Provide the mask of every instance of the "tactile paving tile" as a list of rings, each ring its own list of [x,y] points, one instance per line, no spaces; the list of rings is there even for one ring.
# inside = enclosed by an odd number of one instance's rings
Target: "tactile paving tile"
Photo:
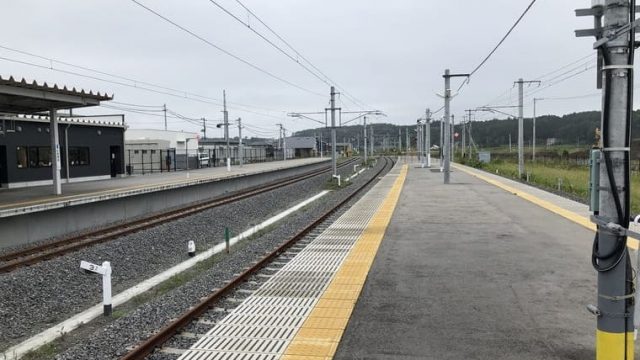
[[[366,194],[357,203],[323,231],[259,288],[194,344],[190,349],[180,356],[179,360],[272,360],[279,359],[316,304],[367,225],[382,203],[394,180],[392,176],[390,179],[384,178]],[[327,318],[318,318],[328,338],[337,338],[346,325],[345,320]],[[357,299],[359,292],[348,280],[345,284],[326,301],[343,302]],[[300,351],[317,346],[313,343],[300,345]],[[355,279],[357,284],[365,279]],[[343,270],[345,275],[349,269]]]

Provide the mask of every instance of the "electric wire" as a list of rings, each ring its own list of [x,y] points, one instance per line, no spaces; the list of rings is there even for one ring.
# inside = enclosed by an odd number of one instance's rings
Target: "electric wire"
[[[277,75],[244,59],[217,45],[205,38],[199,35],[193,31],[181,25],[147,6],[136,0],[129,0],[137,5],[168,23],[217,50],[234,59],[274,79],[308,93],[324,97],[324,95],[296,84]]]
[[[259,17],[249,8],[243,4],[240,0],[236,0],[236,2],[269,31],[281,41],[299,57],[308,64],[328,81],[334,85],[344,93],[345,97],[355,105],[362,108],[373,108],[357,98],[353,96],[349,93],[341,86],[324,73],[309,60],[304,56],[286,40],[274,30]]]
[[[457,91],[459,92],[468,82],[470,77],[472,76],[485,65],[488,61],[499,48],[506,40],[509,36],[522,20],[536,2],[538,0],[532,0],[531,2],[524,11],[501,39],[498,43],[489,53],[469,74],[466,80],[464,80],[460,86]]]
[[[135,89],[169,96],[217,106],[222,106],[222,102],[220,102],[216,99],[203,96],[188,92],[168,88],[132,79],[128,79],[117,75],[106,75],[116,78],[125,79],[133,83],[129,83],[81,73],[55,67],[51,64],[47,66],[23,60],[14,59],[0,56],[0,60],[38,68],[89,79]],[[270,114],[242,108],[243,106],[252,107],[252,106],[243,104],[235,103],[235,106],[228,105],[228,108],[267,117],[280,119],[280,117]],[[87,70],[97,73],[108,74],[97,70]],[[164,89],[171,89],[166,91],[152,88],[153,87]],[[68,65],[75,67],[83,69],[81,66]],[[144,84],[149,86],[142,86],[138,84]],[[66,64],[56,60],[55,62]],[[176,91],[174,93],[169,91]]]

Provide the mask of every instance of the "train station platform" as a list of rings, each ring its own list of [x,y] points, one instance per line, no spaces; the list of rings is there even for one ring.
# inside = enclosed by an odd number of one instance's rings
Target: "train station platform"
[[[328,159],[308,158],[263,163],[247,164],[241,167],[235,166],[228,172],[226,167],[218,167],[185,171],[160,173],[88,182],[63,184],[63,196],[51,195],[51,186],[46,186],[0,190],[0,248],[31,243],[59,236],[129,220],[216,197],[229,193],[298,175],[324,167]]]
[[[229,173],[225,167],[214,167],[184,171],[156,173],[144,175],[136,175],[105,180],[70,183],[62,185],[64,195],[56,196],[51,194],[51,185],[21,188],[5,189],[0,189],[0,217],[45,210],[58,207],[70,206],[146,193],[196,185],[208,182],[275,171],[317,163],[327,159],[309,158],[251,164],[247,164],[242,167],[234,166]]]
[[[586,206],[530,186],[455,164],[449,185],[444,185],[442,173],[411,167],[397,207],[334,358],[343,359],[594,359],[596,319],[584,307],[596,302],[596,273],[591,266],[591,245],[594,237]]]
[[[596,273],[589,262],[594,234],[586,206],[530,186],[456,164],[449,185],[444,185],[442,173],[413,164],[398,163],[371,191],[235,309],[181,356],[179,360],[240,358],[282,360],[372,359],[471,359],[578,360],[595,358],[595,319],[584,306],[596,302]]]

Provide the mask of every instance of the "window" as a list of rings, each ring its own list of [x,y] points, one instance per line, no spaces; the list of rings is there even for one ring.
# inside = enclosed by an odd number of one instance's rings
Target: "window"
[[[84,166],[90,164],[90,154],[89,147],[69,147],[69,162],[70,166]]]
[[[134,150],[134,154],[139,154],[139,150]]]
[[[27,147],[21,146],[20,146],[16,148],[17,160],[17,167],[20,168],[26,168],[28,167],[27,154]]]
[[[151,154],[156,154],[156,150],[150,150],[151,152]]]
[[[47,167],[51,167],[52,164],[51,149],[50,147],[36,147],[38,146],[31,147],[21,146],[16,148],[17,158],[17,168],[30,168]]]
[[[142,150],[142,154],[147,154],[147,150]]]
[[[30,168],[46,167],[50,167],[52,165],[51,160],[51,147],[33,147],[28,147],[28,163]]]

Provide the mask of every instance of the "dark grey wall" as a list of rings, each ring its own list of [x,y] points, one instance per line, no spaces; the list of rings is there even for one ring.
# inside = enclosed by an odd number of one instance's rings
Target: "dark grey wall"
[[[79,124],[72,124],[68,129],[69,146],[89,147],[90,157],[89,165],[77,166],[70,166],[70,177],[77,177],[110,175],[111,171],[110,164],[110,146],[120,146],[121,164],[124,164],[124,128],[97,126],[90,126]],[[20,127],[22,131],[10,132],[4,136],[0,136],[0,146],[6,145],[7,182],[17,182],[47,180],[52,178],[52,171],[50,167],[32,168],[17,168],[17,146],[50,146],[50,133],[46,131],[49,127],[47,122],[16,121],[16,128]],[[67,124],[59,124],[59,131],[62,167],[61,174],[63,179],[66,175],[66,170],[64,134]],[[118,173],[125,173],[122,165]]]

